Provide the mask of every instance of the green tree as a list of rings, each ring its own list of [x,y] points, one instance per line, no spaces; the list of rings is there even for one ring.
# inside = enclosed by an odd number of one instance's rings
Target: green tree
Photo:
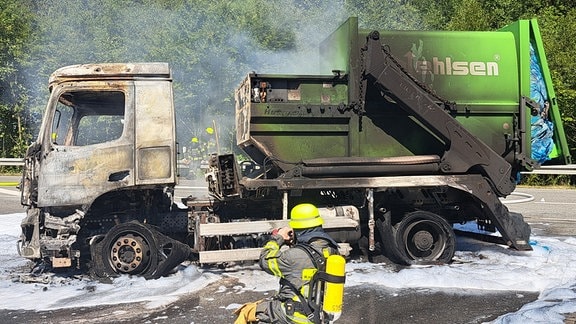
[[[540,5],[538,0],[532,1],[503,0],[497,1],[485,0],[412,0],[408,2],[415,6],[421,14],[426,29],[443,30],[494,30],[521,18],[530,18],[539,9]]]
[[[220,130],[233,128],[233,89],[249,71],[285,73],[297,71],[311,73],[305,60],[289,58],[295,54],[317,50],[318,40],[339,23],[341,19],[326,20],[326,14],[335,12],[332,3],[316,0],[285,0],[274,2],[259,0],[233,1],[181,0],[78,1],[74,0],[36,1],[33,8],[37,18],[36,31],[38,38],[33,53],[31,66],[38,67],[28,72],[31,83],[37,85],[32,107],[36,111],[41,111],[47,93],[45,83],[50,73],[61,66],[91,62],[162,61],[169,62],[172,66],[179,139],[184,143],[216,119]],[[340,2],[336,7],[341,8]]]
[[[389,0],[385,1],[379,0],[348,0],[346,4],[345,8],[348,15],[353,16],[358,16],[360,26],[364,28],[377,28],[383,30],[418,30],[423,29],[424,25],[422,21],[421,15],[417,7],[402,0]]]
[[[23,82],[19,77],[19,72],[27,58],[27,47],[31,34],[31,24],[32,18],[29,10],[27,1],[11,0],[0,1],[0,118],[2,122],[0,126],[0,157],[21,157],[29,139],[28,127],[29,119],[24,109],[27,102],[27,94]]]

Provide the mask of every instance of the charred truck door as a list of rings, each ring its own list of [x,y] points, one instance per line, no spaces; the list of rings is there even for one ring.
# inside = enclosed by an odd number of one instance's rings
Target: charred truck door
[[[53,90],[53,96],[49,106],[51,122],[46,125],[52,125],[51,129],[45,129],[42,135],[42,169],[38,176],[38,185],[42,190],[38,197],[38,206],[59,206],[89,204],[100,194],[123,186],[130,186],[134,184],[134,159],[133,155],[134,131],[133,109],[125,109],[134,105],[134,86],[132,81],[122,81],[113,83],[113,88],[102,82],[87,82],[80,85],[66,83],[58,85]]]

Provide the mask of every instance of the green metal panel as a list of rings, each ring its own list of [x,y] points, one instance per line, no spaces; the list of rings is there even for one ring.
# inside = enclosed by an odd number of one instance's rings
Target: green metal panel
[[[322,42],[319,47],[322,56],[320,61],[321,73],[331,74],[335,71],[339,71],[343,74],[347,74],[351,83],[348,89],[348,103],[358,103],[360,95],[360,87],[353,81],[361,78],[360,54],[359,49],[358,26],[358,17],[350,17],[335,31]],[[348,154],[351,156],[362,156],[360,150],[362,143],[359,136],[358,122],[350,122],[350,132],[347,139]]]
[[[506,33],[473,32],[396,31],[380,31],[380,38],[383,45],[389,47],[391,52],[410,73],[443,97],[458,103],[458,107],[467,107],[476,113],[476,106],[480,112],[500,111],[504,107],[509,107],[518,103],[518,81],[516,55],[513,35]],[[364,38],[368,31],[360,33],[359,37]]]
[[[356,80],[360,78],[359,46],[363,46],[358,42],[362,41],[358,36],[358,17],[350,17],[347,21],[342,24],[338,29],[324,40],[320,45],[320,52],[323,54],[320,62],[321,69],[321,73],[330,74],[337,70],[349,75],[351,80]],[[350,87],[349,92],[350,102],[358,101],[359,93],[357,87]]]
[[[256,161],[263,164],[268,156],[286,162],[297,162],[305,159],[325,157],[342,157],[349,156],[349,122],[351,113],[341,110],[348,104],[348,88],[346,80],[329,76],[275,75],[261,75],[251,74],[244,81],[236,93],[237,143]],[[282,162],[277,162],[287,169],[293,167]]]
[[[289,162],[296,162],[307,159],[334,157],[389,157],[407,155],[443,155],[449,143],[444,143],[436,129],[429,129],[391,98],[381,94],[377,88],[363,82],[363,48],[370,30],[358,30],[358,18],[350,18],[320,45],[322,76],[250,74],[236,93],[237,140],[239,145],[256,161],[263,162],[267,157]],[[538,52],[549,96],[555,98],[548,71],[540,37],[535,21],[520,21],[502,30],[493,32],[431,31],[379,31],[379,41],[393,54],[404,69],[429,88],[431,92],[456,103],[456,109],[450,113],[471,133],[485,143],[495,152],[514,165],[531,166],[523,156],[530,157],[530,110],[524,106],[522,96],[530,97],[530,41]],[[562,163],[569,163],[568,151],[556,103],[553,98],[551,116],[555,124],[555,141],[558,147],[557,156],[563,158]],[[291,168],[290,164],[281,163],[283,169]]]
[[[521,154],[531,157],[530,110],[522,105],[522,95],[530,99],[530,42],[534,46],[540,62],[548,93],[551,100],[550,118],[554,125],[554,141],[556,149],[550,155],[554,163],[571,164],[569,152],[552,85],[536,20],[521,20],[499,31],[485,32],[450,31],[379,31],[382,44],[389,49],[406,70],[443,98],[456,102],[457,111],[453,114],[467,129],[511,162]],[[376,115],[387,114],[387,125],[407,130],[421,142],[420,148],[408,144],[405,139],[398,139],[396,132],[390,129],[353,129],[357,125],[350,124],[350,154],[354,156],[371,156],[391,152],[402,152],[406,149],[414,154],[425,154],[429,148],[427,142],[434,142],[433,138],[426,139],[426,133],[415,135],[415,128],[397,107],[391,107],[383,102],[371,102],[372,110],[363,117],[372,121],[382,117]],[[350,75],[350,103],[357,102],[360,94],[360,84],[355,84],[361,77],[362,48],[368,35],[372,30],[359,30],[357,18],[351,17],[320,45],[322,73],[330,73],[334,70],[342,70]],[[510,152],[508,139],[519,135],[519,148],[516,152]],[[376,141],[386,143],[387,149],[377,149]],[[384,108],[386,112],[378,112]]]
[[[457,103],[457,112],[455,117],[474,134],[500,154],[506,151],[506,136],[512,133],[513,124],[519,108],[519,87],[515,45],[513,36],[509,33],[479,32],[401,31],[379,31],[382,44],[390,49],[391,53],[396,57],[406,70],[440,96]],[[420,149],[412,150],[414,154],[430,154],[426,150],[432,140],[422,137]],[[359,38],[364,39],[370,31],[360,31]],[[515,156],[511,155],[508,158],[511,163]]]
[[[406,70],[440,96],[457,103],[456,118],[478,137],[502,155],[508,154],[507,158],[511,163],[516,156],[507,151],[506,138],[511,138],[520,103],[518,67],[514,37],[511,33],[477,32],[403,31],[379,31],[381,43],[388,48]],[[432,131],[424,128],[404,113],[401,108],[374,98],[367,101],[366,113],[359,124],[350,123],[351,156],[383,156],[437,154],[445,145],[435,137]],[[353,17],[348,20],[320,45],[322,73],[329,73],[333,70],[341,70],[350,74],[350,102],[358,101],[360,85],[356,82],[361,79],[362,48],[371,29],[359,30],[357,19]],[[360,124],[366,127],[356,128]]]

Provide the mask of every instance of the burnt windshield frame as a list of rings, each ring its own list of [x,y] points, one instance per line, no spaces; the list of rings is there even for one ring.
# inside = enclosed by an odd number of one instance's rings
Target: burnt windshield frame
[[[56,113],[59,118],[54,118],[50,137],[52,143],[56,145],[73,146],[82,146],[103,143],[115,140],[121,138],[125,130],[124,122],[126,109],[126,96],[124,92],[116,90],[75,90],[63,92],[59,97],[56,109]]]

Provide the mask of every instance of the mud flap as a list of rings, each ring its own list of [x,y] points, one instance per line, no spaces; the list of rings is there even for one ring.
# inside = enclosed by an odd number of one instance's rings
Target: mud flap
[[[516,249],[522,251],[527,251],[532,250],[529,241],[531,230],[530,226],[524,220],[522,215],[514,212],[510,212],[506,206],[502,204],[496,204],[495,208],[496,210],[495,215],[499,215],[498,220],[500,224],[499,228],[508,239],[507,244]]]
[[[190,253],[190,247],[161,233],[152,226],[134,221],[117,225],[110,230],[107,235],[94,240],[90,246],[91,259],[90,268],[91,276],[101,279],[116,277],[122,274],[128,274],[142,276],[147,279],[157,279],[167,274],[178,265],[189,257]],[[111,254],[111,250],[115,241],[123,235],[136,235],[145,240],[149,250],[149,254],[146,266],[140,270],[134,271],[119,271],[112,265]]]
[[[458,183],[465,187],[472,196],[479,200],[480,211],[483,215],[482,219],[488,221],[490,225],[495,227],[500,233],[506,245],[520,251],[528,251],[533,249],[529,243],[531,231],[530,225],[525,222],[521,214],[509,211],[496,194],[490,190],[488,190],[490,181],[475,178],[472,174],[467,176],[463,176],[458,179]]]

